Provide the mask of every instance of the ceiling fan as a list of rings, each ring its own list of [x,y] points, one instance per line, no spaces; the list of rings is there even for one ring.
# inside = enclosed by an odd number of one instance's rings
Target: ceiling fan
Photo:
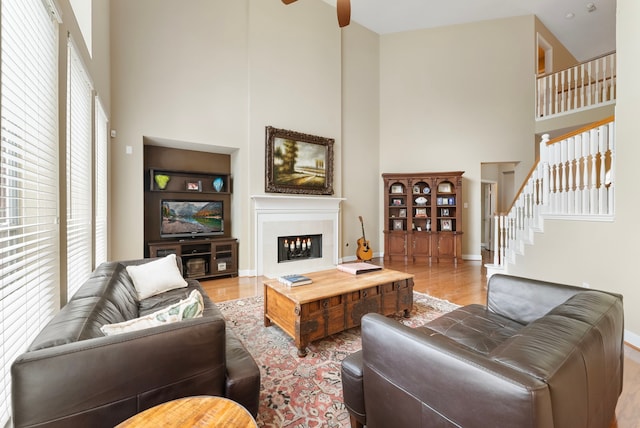
[[[337,10],[337,16],[338,22],[340,27],[344,27],[350,24],[350,13],[351,11],[350,0],[337,0],[336,8]],[[286,5],[290,4],[298,0],[281,0]]]

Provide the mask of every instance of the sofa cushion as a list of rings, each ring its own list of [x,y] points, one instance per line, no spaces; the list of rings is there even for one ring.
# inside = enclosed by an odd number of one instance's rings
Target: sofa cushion
[[[130,265],[125,267],[132,280],[137,293],[138,300],[142,300],[148,297],[178,288],[185,288],[187,284],[178,268],[175,254],[171,254],[163,258],[139,265]]]
[[[72,300],[82,299],[89,297],[100,297],[109,301],[118,308],[124,320],[135,318],[139,316],[138,307],[137,294],[131,278],[128,274],[124,266],[116,262],[105,262],[98,267],[89,277],[73,296]],[[118,322],[119,320],[114,320],[110,322]]]
[[[106,324],[101,327],[101,331],[107,336],[129,332],[175,322],[185,319],[202,317],[204,306],[202,294],[197,290],[193,290],[187,298],[158,311],[141,317],[114,324]]]
[[[99,297],[88,297],[79,299],[74,299],[64,306],[36,337],[27,350],[32,351],[61,345],[91,338],[104,336],[99,329],[101,325],[125,320],[118,308],[109,301]]]
[[[477,304],[472,304],[451,311],[426,324],[425,334],[431,335],[435,331],[474,351],[484,355],[488,354],[495,348],[522,329],[523,325],[488,310],[484,306]]]

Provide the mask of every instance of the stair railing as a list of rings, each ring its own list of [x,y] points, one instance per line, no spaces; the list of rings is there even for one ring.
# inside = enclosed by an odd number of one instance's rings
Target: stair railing
[[[515,262],[515,255],[524,253],[525,244],[532,244],[534,232],[543,230],[544,219],[607,221],[613,220],[615,205],[615,124],[614,117],[610,117],[549,141],[549,135],[545,133],[540,144],[540,156],[515,198],[508,213],[494,216],[494,267],[506,268],[506,262]]]
[[[536,89],[537,93],[536,100],[536,119],[545,119],[550,117],[574,112],[584,109],[592,108],[614,103],[616,98],[616,54],[615,52],[581,64],[550,74],[537,78]]]

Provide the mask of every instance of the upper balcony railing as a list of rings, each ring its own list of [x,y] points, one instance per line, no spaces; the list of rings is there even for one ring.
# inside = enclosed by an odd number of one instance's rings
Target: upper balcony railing
[[[537,78],[536,114],[536,120],[576,112],[582,110],[614,103],[616,98],[616,53],[612,53],[558,72]]]

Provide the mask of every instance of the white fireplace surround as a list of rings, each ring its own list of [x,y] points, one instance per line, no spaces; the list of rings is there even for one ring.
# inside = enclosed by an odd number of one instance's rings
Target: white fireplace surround
[[[297,273],[304,273],[333,268],[338,264],[340,203],[344,198],[313,196],[294,196],[254,195],[255,225],[255,250],[256,272],[258,276],[262,275],[272,278],[286,274]],[[317,258],[278,263],[277,240],[278,236],[303,235],[317,234],[322,234],[322,258]]]

